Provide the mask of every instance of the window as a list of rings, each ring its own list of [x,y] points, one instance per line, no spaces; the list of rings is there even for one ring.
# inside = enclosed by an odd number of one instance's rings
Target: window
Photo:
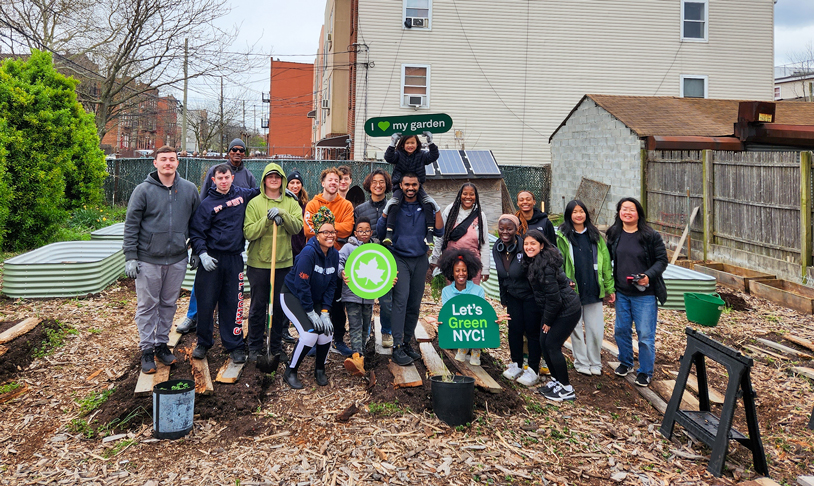
[[[708,77],[703,75],[681,75],[681,97],[688,98],[708,98],[708,92],[707,85]]]
[[[402,65],[402,74],[401,107],[425,108],[429,108],[429,93],[430,67],[427,65]]]
[[[682,40],[697,41],[707,41],[708,25],[708,0],[682,0],[681,7],[681,36]]]
[[[781,87],[779,86],[775,86],[774,89],[774,99],[776,100],[778,100],[782,99],[781,91]]]
[[[403,15],[404,19],[403,26],[404,29],[421,29],[430,30],[431,15],[432,9],[432,0],[403,0]]]

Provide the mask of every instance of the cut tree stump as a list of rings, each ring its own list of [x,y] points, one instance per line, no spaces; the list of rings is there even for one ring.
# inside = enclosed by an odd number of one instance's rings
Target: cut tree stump
[[[150,374],[146,374],[141,371],[136,386],[134,395],[138,397],[151,395],[154,386],[168,380],[170,375],[171,367],[163,364],[160,361],[156,360],[157,373]]]
[[[774,358],[786,361],[789,361],[791,358],[760,348],[754,346],[744,345],[743,348],[753,354],[756,353],[760,353],[768,356]]]
[[[5,344],[25,334],[35,328],[39,324],[40,319],[31,317],[33,318],[28,318],[18,323],[0,334],[0,344]]]
[[[791,367],[792,371],[801,375],[805,376],[810,379],[814,380],[814,369],[810,368],[802,367]]]
[[[214,390],[207,358],[205,357],[202,359],[191,359],[193,377],[195,382],[195,389],[197,394],[205,395],[209,395],[213,394]]]
[[[392,355],[392,348],[384,348],[382,345],[382,336],[380,318],[376,316],[374,323],[375,345],[375,350],[377,354],[384,355]]]
[[[245,363],[235,363],[230,357],[222,366],[219,370],[215,381],[221,383],[232,384],[238,381]]]
[[[388,367],[394,378],[394,387],[397,388],[422,386],[423,384],[422,378],[413,364],[406,366],[400,366],[390,361]]]
[[[502,387],[480,366],[474,366],[469,363],[469,357],[467,354],[467,361],[463,362],[455,360],[455,351],[444,348],[443,352],[459,371],[464,375],[469,376],[475,379],[475,385],[492,393],[498,393],[502,391]]]
[[[676,380],[660,380],[651,382],[651,386],[667,403],[671,398],[676,384]],[[683,393],[682,400],[680,407],[681,410],[691,410],[696,411],[700,409],[699,401],[691,394],[686,389]]]
[[[784,335],[783,338],[788,341],[794,343],[811,350],[814,351],[814,343],[807,339],[792,335]]]
[[[724,402],[724,397],[721,393],[709,386],[708,385],[708,390],[710,402],[712,404],[722,405]],[[687,385],[694,393],[698,394],[700,390],[696,375],[689,374],[688,378]],[[677,377],[679,373],[676,371],[668,371],[672,376]]]
[[[777,343],[773,341],[761,338],[755,338],[758,342],[773,349],[782,353],[793,357],[797,357],[808,360],[814,359],[814,356]]]
[[[419,346],[422,356],[422,360],[430,375],[431,376],[447,375],[449,372],[442,359],[435,349],[432,343],[422,342]]]
[[[667,404],[660,396],[648,387],[642,387],[634,385],[635,378],[634,373],[630,373],[624,378],[630,385],[658,411],[662,414],[666,413]],[[608,366],[614,371],[620,364],[619,362],[608,362]]]

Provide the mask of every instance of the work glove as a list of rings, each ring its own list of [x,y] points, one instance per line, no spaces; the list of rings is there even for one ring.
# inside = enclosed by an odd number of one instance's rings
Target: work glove
[[[391,135],[391,139],[390,146],[392,147],[396,147],[397,144],[401,135],[400,133],[394,133]]]
[[[425,194],[422,198],[422,202],[423,206],[428,204],[432,206],[435,212],[437,212],[441,210],[440,206],[437,203],[432,197],[425,193]]]
[[[128,278],[136,279],[139,272],[139,261],[135,260],[130,260],[126,262],[125,273]]]
[[[428,131],[424,131],[422,134],[424,135],[426,139],[428,144],[433,142],[433,137],[432,133]]]
[[[308,318],[311,320],[315,332],[321,333],[323,329],[323,324],[319,316],[315,311],[312,310],[307,313]]]
[[[279,209],[278,207],[274,207],[270,209],[269,208],[267,215],[268,220],[273,221],[276,225],[281,226],[283,223],[282,217],[279,214]]]
[[[322,332],[327,335],[333,334],[333,325],[328,312],[321,312],[320,316],[323,326]]]
[[[295,199],[299,199],[297,195],[290,190],[286,188],[285,193],[286,195]]]
[[[209,256],[207,252],[203,252],[199,255],[201,263],[206,271],[210,272],[214,271],[217,267],[218,260],[210,256]]]
[[[198,255],[192,254],[190,257],[189,262],[189,266],[191,270],[196,270],[200,264],[200,258]]]
[[[391,208],[399,203],[399,199],[394,197],[391,197],[387,202],[383,211],[383,214],[389,216],[391,213]]]

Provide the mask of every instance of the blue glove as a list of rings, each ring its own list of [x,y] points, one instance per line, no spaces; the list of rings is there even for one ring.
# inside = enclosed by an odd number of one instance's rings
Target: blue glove
[[[126,262],[125,273],[128,278],[136,279],[139,272],[139,261],[135,260],[131,260]]]
[[[433,137],[432,133],[428,131],[424,131],[422,134],[424,135],[426,139],[428,144],[433,142]]]
[[[199,256],[202,264],[205,270],[209,272],[214,271],[217,267],[218,260],[210,256],[209,256],[207,252],[202,252]]]
[[[192,254],[190,257],[189,261],[189,265],[191,270],[196,270],[200,264],[200,258],[198,255]]]
[[[333,325],[331,321],[330,316],[328,312],[321,312],[320,316],[323,326],[323,333],[327,335],[333,334]]]
[[[308,318],[311,320],[315,332],[321,333],[323,329],[323,324],[320,318],[315,311],[312,310],[307,313]]]
[[[279,214],[279,209],[278,207],[274,207],[270,209],[269,208],[267,215],[268,220],[273,221],[276,225],[281,226],[283,222],[282,218]]]
[[[397,144],[401,135],[400,133],[394,133],[391,135],[391,139],[390,146],[392,147],[396,147]]]

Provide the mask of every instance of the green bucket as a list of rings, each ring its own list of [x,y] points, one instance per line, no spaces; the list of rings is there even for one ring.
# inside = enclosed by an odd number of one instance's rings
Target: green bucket
[[[687,320],[707,327],[712,327],[716,326],[725,305],[725,303],[717,293],[708,294],[702,293],[689,293],[684,293],[684,301]]]

